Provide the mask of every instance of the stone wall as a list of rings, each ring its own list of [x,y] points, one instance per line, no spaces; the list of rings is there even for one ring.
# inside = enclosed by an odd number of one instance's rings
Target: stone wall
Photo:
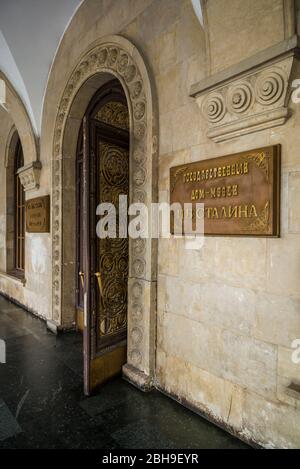
[[[215,73],[255,54],[285,39],[285,6],[286,2],[282,0],[230,0],[230,2],[223,0],[206,0],[206,5],[207,33],[209,40],[211,59],[211,73]]]
[[[25,277],[22,281],[9,274],[13,265],[13,178],[14,152],[12,140],[17,140],[16,131],[20,137],[26,166],[37,159],[37,149],[35,145],[35,137],[23,105],[11,85],[7,82],[7,111],[0,107],[0,291],[35,313],[46,319],[51,317],[51,253],[50,234],[25,234]],[[50,181],[46,174],[47,162],[45,162],[45,168],[40,182],[41,186],[35,190],[26,193],[26,200],[40,195],[49,194],[50,186]]]
[[[104,1],[86,0],[78,11],[65,33],[50,73],[44,106],[41,140],[41,155],[42,169],[40,194],[50,192],[53,136],[58,105],[68,79],[84,51],[95,41],[108,34],[120,34],[134,43],[144,57],[157,97],[159,113],[159,201],[169,201],[169,168],[174,165],[201,160],[278,143],[282,145],[281,232],[280,239],[206,237],[203,249],[197,252],[185,250],[184,239],[159,240],[157,320],[156,385],[166,392],[198,409],[242,437],[267,447],[298,447],[300,442],[300,401],[286,395],[286,385],[300,377],[300,366],[291,362],[291,341],[300,337],[300,216],[298,198],[300,191],[299,123],[300,117],[299,105],[289,103],[291,116],[285,125],[236,138],[222,143],[216,143],[207,138],[207,126],[194,99],[189,96],[191,86],[212,73],[222,70],[287,38],[292,31],[287,20],[288,1],[272,0],[209,0],[205,2],[205,30],[199,25],[189,0],[108,0]],[[27,236],[27,279],[24,301],[45,316],[51,318],[50,236]],[[2,289],[9,289],[8,280],[1,280]]]
[[[282,144],[281,239],[206,237],[203,249],[198,252],[186,250],[184,240],[159,240],[157,368],[157,383],[160,388],[199,409],[245,438],[267,447],[300,447],[300,402],[286,394],[286,387],[293,381],[300,381],[300,366],[292,363],[292,341],[300,336],[300,292],[299,288],[300,260],[298,192],[299,194],[299,106],[289,102],[291,117],[284,126],[237,137],[225,143],[213,143],[207,136],[207,126],[191,102],[187,117],[182,112],[184,108],[179,108],[166,120],[161,115],[160,189],[165,196],[169,189],[169,168],[173,165],[196,161],[278,143]],[[260,1],[250,2],[211,0],[206,2],[207,7],[208,67],[212,72],[218,72],[285,39],[282,1]],[[181,113],[181,119],[173,119],[176,112]],[[178,63],[177,76],[184,69]],[[165,121],[170,125],[164,129]],[[172,94],[170,89],[165,93]]]

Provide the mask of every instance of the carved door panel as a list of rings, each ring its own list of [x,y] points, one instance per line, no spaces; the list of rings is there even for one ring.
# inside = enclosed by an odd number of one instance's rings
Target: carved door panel
[[[101,140],[101,136],[98,142],[98,156],[100,164],[100,176],[99,201],[113,204],[116,211],[116,238],[112,238],[98,239],[97,262],[99,275],[97,305],[98,317],[98,334],[99,348],[102,349],[108,344],[112,344],[126,338],[127,318],[127,293],[128,271],[128,238],[118,238],[119,226],[119,205],[118,203],[120,195],[128,195],[129,185],[129,174],[128,167],[129,159],[128,148],[123,148],[117,144]]]
[[[129,137],[128,130],[119,125],[123,118],[117,113],[117,121],[113,120],[110,112],[110,122],[117,122],[118,126],[105,122],[104,116],[108,115],[103,113],[100,121],[98,114],[89,120],[88,137],[84,140],[83,173],[89,175],[84,181],[84,197],[87,214],[84,209],[84,232],[89,231],[89,248],[85,246],[84,263],[86,273],[89,269],[90,275],[85,275],[84,294],[85,324],[84,328],[85,368],[85,393],[89,394],[95,389],[114,376],[120,374],[127,357],[127,295],[128,273],[128,238],[119,238],[119,195],[129,195]],[[96,235],[96,227],[100,217],[96,215],[96,208],[101,203],[110,203],[115,207],[116,219],[116,237],[101,239]],[[124,105],[112,107],[112,103],[107,102],[105,106],[124,112]]]

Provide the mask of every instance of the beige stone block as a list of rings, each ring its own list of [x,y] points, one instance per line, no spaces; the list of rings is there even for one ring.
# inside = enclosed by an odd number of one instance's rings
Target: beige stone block
[[[164,114],[177,108],[182,104],[180,101],[180,94],[179,67],[176,65],[168,69],[164,74],[159,76],[157,80],[158,99],[159,105],[159,109],[160,113]]]
[[[172,356],[159,349],[157,354],[158,366],[157,381],[158,379],[158,386],[163,389],[167,392],[175,397],[178,397],[186,399],[191,402],[189,391],[189,380],[187,379],[189,374],[190,366],[187,362]]]
[[[219,145],[212,141],[210,142],[212,143],[201,143],[192,147],[190,153],[190,161],[191,163],[201,161],[220,156],[224,156],[224,149],[219,147]]]
[[[70,117],[67,121],[65,129],[63,144],[63,166],[66,173],[70,172],[71,174],[75,172],[76,160],[76,152],[81,123],[82,124],[83,112],[81,118],[76,118]],[[87,100],[81,99],[82,103],[81,104],[82,107],[88,103],[89,99]],[[79,104],[73,105],[74,112],[78,111]],[[83,87],[83,91],[87,88]],[[82,95],[79,93],[80,99]],[[68,173],[64,175],[68,177]],[[76,101],[80,100],[78,97]],[[94,89],[94,94],[96,91]]]
[[[51,249],[49,240],[49,236],[46,234],[37,234],[33,233],[31,234],[27,234],[26,239],[26,255],[28,262],[28,268],[30,273],[37,274],[47,274],[51,272],[51,261],[50,263]]]
[[[131,20],[130,24],[126,25],[126,27],[124,29],[124,34],[125,32],[128,38],[133,38],[137,36],[138,32],[138,20],[136,19],[132,21]]]
[[[199,21],[194,12],[191,2],[186,2],[182,2],[182,9],[180,19],[178,23],[177,30],[177,36],[176,38],[177,42],[176,47],[178,59],[180,61],[184,61],[188,58],[195,54],[204,57],[205,55],[205,42],[204,29],[199,25]],[[203,66],[203,73],[205,69]]]
[[[275,344],[279,344],[284,346],[289,347],[295,338],[300,338],[300,299],[261,292],[257,294],[257,299],[255,309],[255,320],[253,330],[253,335],[256,339]]]
[[[270,145],[270,129],[264,129],[266,130],[261,130],[257,132],[248,134],[241,137],[237,137],[230,140],[226,142],[222,142],[222,146],[224,150],[224,155],[229,154],[234,154],[239,152],[252,150]]]
[[[183,367],[188,373],[186,381],[189,383],[188,388],[188,399],[198,408],[205,411],[210,416],[214,419],[237,430],[241,428],[242,424],[243,389],[235,384],[220,378],[206,371],[200,369],[191,365],[185,367],[183,363]]]
[[[156,282],[151,282],[143,279],[129,278],[128,282],[129,300],[128,308],[131,312],[128,316],[128,364],[134,366],[147,375],[151,374],[154,368],[155,350],[155,345],[157,305],[157,286]]]
[[[45,162],[45,164],[42,163],[42,169],[40,175],[40,187],[38,193],[40,195],[45,195],[50,194],[51,190],[51,167],[50,162]],[[32,193],[31,193],[27,195],[31,198],[32,197]]]
[[[184,249],[183,246],[184,240],[182,239],[177,239],[173,237],[171,237],[168,241],[168,274],[172,276],[178,276],[179,272],[179,261],[181,256]]]
[[[300,436],[300,411],[290,406],[283,404],[278,404],[274,402],[263,399],[256,394],[247,392],[245,395],[243,417],[243,434],[247,437],[266,448],[273,449],[294,449],[299,448]]]
[[[262,290],[266,288],[266,239],[252,238],[246,238],[233,237],[229,238],[218,238],[216,242],[215,271],[215,279],[226,283],[227,284],[241,287],[249,289]]]
[[[218,327],[232,331],[242,335],[250,336],[254,321],[255,301],[256,296],[254,292],[246,289],[231,287],[227,285],[211,282],[205,283],[198,290],[198,297],[195,304],[193,302],[193,308],[196,313],[194,318],[209,324],[213,324]],[[197,308],[201,307],[201,315],[197,316]]]
[[[300,233],[300,202],[299,204],[300,198],[300,171],[289,173],[288,178],[288,219],[289,233]]]
[[[34,290],[26,289],[24,291],[24,298],[23,303],[27,307],[33,311],[38,315],[47,319],[51,319],[51,314],[50,307],[51,303],[50,290],[48,290],[42,297],[39,291]]]
[[[289,229],[289,212],[288,208],[289,204],[288,197],[289,199],[288,187],[288,183],[289,173],[286,171],[282,171],[281,174],[281,183],[280,206],[280,236],[284,236],[288,233]]]
[[[180,276],[176,285],[180,291],[179,295],[175,294],[175,301],[173,301],[173,291],[168,281],[167,286],[166,293],[168,301],[166,311],[174,314],[178,314],[189,319],[190,320],[210,325],[209,320],[209,314],[204,304],[204,292],[206,287],[205,283],[197,284]]]
[[[212,71],[216,72],[236,63],[284,39],[283,16],[282,0],[217,0],[213,2],[206,2],[207,10],[209,32],[212,60]],[[238,27],[233,27],[233,25],[238,25]]]
[[[165,311],[183,315],[185,311],[183,300],[183,296],[184,286],[182,280],[175,277],[171,277],[167,276],[166,279],[166,285],[165,300],[166,302],[165,307]]]
[[[174,151],[178,150],[195,145],[200,144],[202,139],[202,135],[200,127],[200,119],[201,119],[198,106],[197,106],[196,102],[190,102],[190,103],[176,109],[172,114],[173,149]]]
[[[275,396],[276,390],[276,374],[277,360],[276,347],[252,339],[248,337],[239,335],[230,331],[220,329],[212,325],[204,324],[175,313],[175,314],[165,313],[164,318],[164,331],[162,347],[165,352],[175,357],[179,357],[189,363],[243,387],[251,389],[261,395]],[[181,286],[177,283],[167,301],[173,302],[167,311],[171,311],[178,303],[178,311],[185,306]],[[170,290],[168,289],[167,298]]]
[[[173,139],[172,122],[172,118],[173,112],[169,112],[165,114],[161,114],[159,120],[159,153],[160,157],[168,153],[172,153],[173,147]]]
[[[282,168],[287,168],[293,170],[299,170],[300,160],[299,151],[300,139],[299,124],[291,126],[292,125],[275,128],[270,130],[270,145],[281,144],[281,164]]]
[[[292,344],[290,344],[290,347],[278,347],[278,376],[289,378],[295,381],[300,381],[300,363],[295,363],[295,359],[294,355],[297,348],[292,348]],[[297,339],[300,339],[298,336]]]
[[[158,275],[163,274],[167,275],[168,274],[168,270],[169,250],[169,241],[170,240],[161,238],[158,242]]]
[[[171,356],[159,349],[157,353],[157,374],[158,386],[174,396],[179,396],[188,402],[194,407],[205,413],[214,420],[219,421],[237,429],[241,428],[242,417],[243,390],[239,387],[212,374],[198,368],[177,357]]]
[[[10,297],[13,298],[22,304],[26,304],[24,302],[24,287],[22,283],[12,278],[9,278],[4,276],[0,276],[0,292],[1,292]]]
[[[183,281],[199,283],[209,279],[213,278],[215,274],[215,266],[216,238],[211,238],[205,237],[203,245],[200,249],[192,250],[183,248],[181,252],[176,255],[181,257],[179,259],[180,271],[180,275]]]
[[[170,191],[170,168],[179,165],[183,164],[189,161],[190,149],[185,149],[173,153],[164,155],[160,155],[159,162],[159,191]]]
[[[141,5],[140,11],[141,13],[138,18],[138,23],[141,41],[146,42],[151,41],[165,34],[168,30],[172,29],[173,25],[179,20],[181,14],[182,0],[165,0],[162,2],[159,0],[148,0],[149,7],[147,8]],[[133,14],[132,7],[127,4],[126,8],[128,9],[131,16]]]
[[[165,336],[166,330],[164,326],[165,322],[165,313],[160,311],[157,316],[157,332],[156,330],[157,342],[156,352],[157,354],[159,350],[165,352],[163,353],[167,353],[164,349],[165,340]]]
[[[246,337],[242,336],[227,330],[223,330],[221,337],[221,347],[219,351],[222,362],[221,372],[223,377],[257,393],[262,396],[275,397],[276,393],[277,350],[275,346]]]
[[[201,117],[201,114],[199,110],[200,119],[199,130],[203,137],[199,145],[194,145],[191,149],[191,162],[194,162],[207,159],[229,155],[235,154],[240,152],[267,146],[270,145],[269,130],[266,130],[253,134],[244,135],[242,139],[240,137],[227,141],[222,142],[222,144],[214,142],[207,137],[206,132],[207,129],[204,121]]]
[[[6,214],[4,213],[0,213],[0,249],[4,249],[5,247],[5,241],[6,223]]]
[[[180,90],[180,94],[182,101],[182,105],[192,101],[194,98],[189,97],[191,86],[204,78],[205,78],[206,65],[205,60],[205,54],[198,51],[194,55],[188,58],[186,56],[183,60],[179,65],[180,67],[179,72],[180,76],[179,81]]]
[[[300,119],[300,113],[299,104],[298,102],[294,102],[294,98],[292,94],[289,104],[289,107],[291,111],[291,115],[289,119],[285,125],[285,128],[291,128],[296,127],[296,130],[299,125]],[[300,65],[298,61],[294,64],[294,69],[292,77],[294,79],[299,77]],[[293,88],[293,93],[295,90],[295,94],[298,98],[299,95],[298,90],[295,89],[297,88]]]
[[[268,265],[268,275],[267,290],[272,293],[285,295],[290,294],[298,296],[300,295],[299,285],[300,271],[300,249],[299,238],[296,236],[286,236],[283,238],[269,240]]]
[[[156,378],[156,382],[159,386],[163,387],[165,371],[166,369],[166,360],[167,356],[165,352],[160,348],[159,344],[156,349],[156,373],[155,371]]]
[[[173,68],[176,63],[177,63],[178,59],[178,52],[176,46],[177,26],[176,22],[173,27],[169,29],[166,33],[159,36],[155,41],[157,48],[159,52],[158,57],[158,70],[159,74],[164,75],[168,69]],[[174,85],[173,83],[169,83],[169,85]]]

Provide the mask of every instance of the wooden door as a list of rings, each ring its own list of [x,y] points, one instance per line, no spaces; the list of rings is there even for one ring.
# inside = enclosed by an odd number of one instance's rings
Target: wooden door
[[[124,96],[114,91],[106,95],[96,106],[90,116],[85,118],[83,124],[83,266],[84,340],[84,369],[85,393],[89,394],[111,378],[120,374],[127,357],[127,295],[128,273],[128,238],[119,238],[119,220],[119,195],[129,195],[129,142],[127,105]],[[116,238],[99,239],[96,234],[96,226],[99,218],[96,214],[96,208],[102,202],[111,203],[115,206],[117,234]]]

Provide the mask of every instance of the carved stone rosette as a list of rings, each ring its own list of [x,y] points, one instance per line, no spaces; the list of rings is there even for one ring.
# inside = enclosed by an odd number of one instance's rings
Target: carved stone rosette
[[[25,192],[39,189],[40,175],[41,170],[42,166],[40,162],[39,161],[35,161],[31,163],[22,167],[18,170],[18,173],[20,180]]]
[[[255,65],[251,62],[239,70],[233,67],[192,86],[191,96],[195,97],[208,128],[207,136],[216,142],[222,142],[240,136],[284,124],[289,116],[288,102],[290,97],[291,83],[294,75],[296,48],[262,62],[257,60]]]
[[[127,96],[130,120],[130,202],[142,202],[149,206],[154,199],[152,167],[157,151],[157,129],[154,115],[150,82],[143,62],[136,48],[122,37],[113,36],[104,40],[84,55],[73,72],[65,88],[60,104],[55,125],[52,168],[53,180],[53,199],[52,233],[53,249],[52,257],[53,267],[53,320],[59,324],[61,320],[62,306],[62,221],[63,175],[62,169],[64,128],[73,101],[79,89],[88,78],[98,73],[108,72],[119,79]],[[151,385],[154,366],[155,303],[152,299],[155,295],[156,266],[153,260],[155,245],[152,240],[139,238],[129,241],[128,323],[128,361],[124,368],[124,374],[134,381],[132,370],[138,370],[136,381],[141,387]],[[143,383],[139,382],[141,375]]]

